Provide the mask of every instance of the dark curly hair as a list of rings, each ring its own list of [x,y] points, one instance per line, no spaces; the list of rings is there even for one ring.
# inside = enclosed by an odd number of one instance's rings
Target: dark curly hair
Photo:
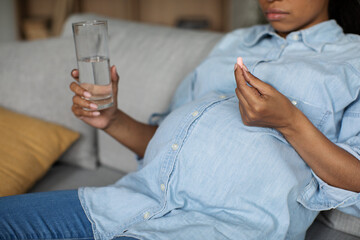
[[[330,0],[329,5],[329,18],[332,19],[336,20],[338,24],[342,27],[345,33],[351,33],[360,35],[360,0]]]

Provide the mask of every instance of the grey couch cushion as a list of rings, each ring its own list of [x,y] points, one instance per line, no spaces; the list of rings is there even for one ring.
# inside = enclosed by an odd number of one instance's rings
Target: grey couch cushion
[[[329,210],[331,211],[326,211],[321,213],[318,217],[318,220],[322,222],[325,225],[331,228],[351,235],[356,236],[360,238],[360,218],[357,218],[353,216],[346,214],[338,210]]]
[[[100,186],[104,186],[115,183],[119,179],[125,175],[124,173],[104,166],[101,166],[95,170],[91,170],[82,168],[72,165],[62,163],[58,163],[53,166],[43,178],[29,191],[32,192],[39,192],[61,190],[76,189],[83,186],[92,186],[96,187]]]
[[[71,112],[72,96],[69,86],[72,80],[70,73],[71,69],[76,68],[76,64],[73,41],[71,37],[66,38],[43,40],[23,43],[23,42],[0,44],[0,64],[1,68],[0,75],[1,84],[0,91],[0,105],[16,111],[40,118],[46,120],[58,123],[81,133],[81,138],[61,157],[61,161],[92,169],[96,168],[97,157],[95,137],[95,130],[75,118]]]
[[[326,225],[317,219],[311,226],[308,230],[307,233],[305,240],[359,240],[360,238],[343,232],[342,231],[338,231]]]

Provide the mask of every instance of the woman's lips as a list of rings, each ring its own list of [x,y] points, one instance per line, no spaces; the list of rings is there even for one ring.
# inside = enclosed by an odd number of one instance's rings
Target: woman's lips
[[[281,10],[279,9],[269,9],[265,12],[266,14],[266,18],[270,21],[282,20],[282,19],[286,17],[289,13]]]

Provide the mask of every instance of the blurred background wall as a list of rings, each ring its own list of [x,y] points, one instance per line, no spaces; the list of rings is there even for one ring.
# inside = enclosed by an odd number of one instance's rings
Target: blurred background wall
[[[17,31],[16,20],[15,1],[13,0],[1,0],[0,3],[0,42],[13,41],[17,39]]]
[[[59,35],[62,30],[63,23],[70,14],[77,13],[95,13],[114,18],[164,25],[174,27],[225,32],[231,31],[236,28],[245,27],[264,22],[262,15],[259,9],[257,0],[0,0],[0,14],[1,18],[0,25],[1,36],[0,41],[27,40],[32,40],[45,38]]]

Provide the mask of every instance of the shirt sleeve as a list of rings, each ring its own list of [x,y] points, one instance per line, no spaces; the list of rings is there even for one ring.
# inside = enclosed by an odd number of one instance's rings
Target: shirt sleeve
[[[328,185],[327,183],[320,178],[312,171],[313,178],[304,191],[298,199],[300,203],[309,209],[319,211],[337,208],[341,211],[360,218],[360,193],[349,191]],[[360,161],[360,96],[358,96],[357,100],[347,108],[344,113],[338,138],[337,145],[347,151],[354,156]]]

